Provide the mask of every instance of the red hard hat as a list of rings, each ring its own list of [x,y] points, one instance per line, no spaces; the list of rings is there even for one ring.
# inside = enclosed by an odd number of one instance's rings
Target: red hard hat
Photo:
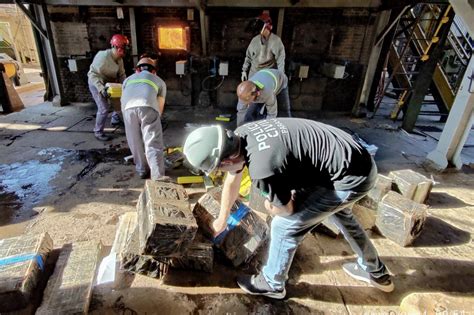
[[[127,37],[121,34],[116,34],[114,35],[113,35],[110,41],[111,46],[119,47],[122,48],[128,45],[129,45],[129,41]]]
[[[265,23],[265,27],[271,31],[272,29],[272,20],[271,18],[268,10],[264,10],[260,16],[257,18],[259,19]]]

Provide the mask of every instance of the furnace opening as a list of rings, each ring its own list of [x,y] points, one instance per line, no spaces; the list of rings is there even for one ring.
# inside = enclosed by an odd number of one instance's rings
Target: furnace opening
[[[175,26],[158,26],[158,45],[159,49],[168,50],[184,50],[188,51],[189,49],[188,35],[189,31],[189,27]]]

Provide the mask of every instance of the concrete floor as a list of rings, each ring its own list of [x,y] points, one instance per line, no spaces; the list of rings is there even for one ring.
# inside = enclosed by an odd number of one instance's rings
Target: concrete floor
[[[424,135],[407,133],[395,129],[399,124],[385,119],[382,111],[374,120],[354,119],[340,116],[318,117],[319,120],[355,131],[370,143],[379,146],[376,158],[380,173],[385,174],[392,170],[410,168],[434,178],[437,183],[429,199],[429,216],[422,234],[411,247],[403,248],[375,233],[371,236],[378,251],[394,276],[396,290],[390,294],[380,292],[346,276],[340,266],[355,258],[343,239],[334,239],[318,235],[308,235],[296,255],[290,274],[287,299],[280,301],[246,295],[234,283],[235,276],[261,264],[257,259],[248,267],[235,269],[220,258],[212,274],[171,270],[164,281],[138,276],[132,277],[124,275],[116,286],[95,287],[91,311],[95,314],[182,314],[186,313],[281,314],[335,313],[339,314],[382,313],[398,313],[409,310],[426,310],[428,314],[445,310],[469,313],[474,309],[474,246],[471,239],[474,229],[472,214],[474,209],[473,176],[474,148],[470,144],[462,151],[466,166],[460,171],[450,170],[442,174],[431,174],[421,167],[424,158],[436,145],[436,134]],[[95,106],[90,104],[78,104],[61,108],[45,103],[0,118],[0,239],[25,233],[38,233],[46,231],[51,235],[57,248],[66,243],[84,240],[100,240],[107,248],[112,244],[119,215],[134,210],[143,182],[134,174],[134,166],[124,164],[123,157],[129,154],[123,130],[107,127],[114,137],[112,141],[105,143],[97,141],[91,132],[94,122]],[[214,122],[213,117],[221,112],[174,108],[168,109],[165,117],[169,125],[164,133],[166,146],[181,146],[186,133],[199,124]],[[418,125],[443,126],[430,119],[420,118]],[[188,187],[192,198],[197,198],[200,186]],[[467,143],[473,143],[472,134]]]

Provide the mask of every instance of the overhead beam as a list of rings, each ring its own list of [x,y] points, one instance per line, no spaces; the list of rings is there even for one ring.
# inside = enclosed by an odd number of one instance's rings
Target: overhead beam
[[[162,0],[158,1],[154,0],[143,0],[139,1],[133,0],[125,0],[121,1],[111,0],[45,0],[41,2],[47,5],[75,6],[116,6],[139,7],[195,7],[195,0]],[[26,3],[37,3],[38,1],[34,0],[27,0]],[[5,3],[13,3],[13,1],[6,1]],[[0,0],[0,4],[1,3],[6,0]]]
[[[136,24],[135,9],[133,8],[129,8],[130,29],[131,35],[131,40],[133,64],[136,65],[138,62],[138,58],[137,37]]]
[[[281,8],[285,7],[314,8],[339,8],[343,7],[376,8],[382,5],[382,0],[299,0],[275,0],[271,1],[257,0],[241,0],[237,1],[231,0],[209,0],[205,2],[207,7],[230,7]],[[111,0],[46,0],[42,1],[34,0],[28,0],[27,3],[43,3],[47,5],[78,6],[129,6],[141,7],[145,6],[150,7],[195,7],[196,0],[143,0],[139,1],[133,0],[125,0],[121,1]],[[0,3],[14,3],[13,0],[0,0]]]
[[[237,1],[231,0],[207,0],[207,7],[254,7],[259,8],[263,7],[268,8],[283,8],[287,7],[304,8],[340,8],[345,7],[356,8],[376,8],[380,6],[382,1],[380,0],[305,0],[301,1],[279,0],[268,1],[260,0],[241,0]]]

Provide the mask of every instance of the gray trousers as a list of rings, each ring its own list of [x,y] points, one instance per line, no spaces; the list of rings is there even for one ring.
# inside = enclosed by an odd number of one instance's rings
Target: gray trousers
[[[163,149],[163,135],[160,116],[156,110],[150,107],[135,107],[123,111],[124,122],[127,141],[130,149],[132,153],[137,172],[142,172],[151,171],[151,179],[156,180],[165,175],[164,156]]]
[[[103,134],[110,106],[107,100],[102,96],[94,85],[89,82],[88,81],[89,89],[95,102],[97,106],[96,122],[95,124],[94,133],[97,135]],[[120,117],[118,113],[114,111],[112,114],[112,123],[116,123],[120,122]]]
[[[263,104],[256,103],[252,103],[247,107],[237,108],[237,127],[249,122],[264,119],[266,118],[266,109],[263,113],[261,112]],[[277,96],[278,112],[277,117],[291,117],[291,106],[289,96],[288,87],[286,87],[280,91],[280,92]]]

